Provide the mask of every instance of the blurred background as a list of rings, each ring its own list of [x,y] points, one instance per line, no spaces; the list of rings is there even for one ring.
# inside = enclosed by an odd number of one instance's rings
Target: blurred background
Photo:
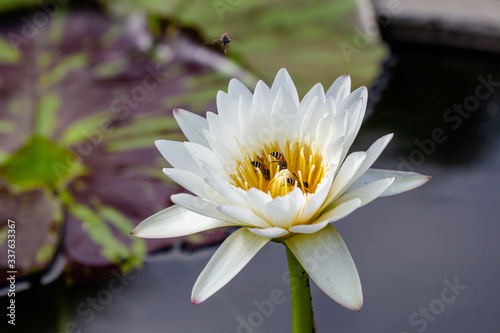
[[[350,249],[360,275],[366,303],[359,314],[342,308],[312,284],[312,298],[318,332],[498,332],[500,205],[500,2],[492,0],[381,0],[287,1],[233,0],[153,1],[0,0],[0,268],[2,332],[291,332],[291,306],[284,247],[269,243],[227,286],[201,305],[190,304],[191,287],[218,245],[232,230],[220,229],[179,239],[146,241],[128,236],[131,229],[143,219],[171,204],[169,196],[182,190],[160,172],[167,165],[152,143],[158,138],[184,140],[171,113],[175,106],[204,115],[207,110],[216,111],[215,97],[218,90],[227,90],[228,79],[236,77],[252,89],[259,78],[270,84],[279,68],[287,67],[302,97],[317,81],[328,87],[339,75],[350,73],[355,88],[363,84],[369,88],[369,105],[366,119],[352,150],[366,150],[377,137],[394,131],[395,137],[374,167],[423,173],[434,177],[427,185],[399,196],[379,199],[335,224]],[[15,327],[9,324],[8,308],[15,299]],[[15,231],[15,258],[9,256],[9,235]],[[222,34],[229,33],[232,40],[226,48],[218,42]],[[283,292],[279,304],[270,302],[272,293]],[[12,293],[11,276],[15,275],[15,297]]]

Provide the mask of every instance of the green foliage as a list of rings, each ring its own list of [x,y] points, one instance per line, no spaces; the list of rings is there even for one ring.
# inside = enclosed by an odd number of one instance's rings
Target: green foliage
[[[199,30],[204,39],[208,42],[219,37],[223,33],[231,33],[232,39],[227,55],[257,73],[259,77],[267,80],[271,79],[279,68],[286,67],[294,79],[300,94],[304,94],[313,85],[319,81],[328,87],[337,76],[347,73],[351,74],[355,85],[369,85],[378,74],[379,65],[388,52],[387,48],[379,42],[376,35],[359,34],[366,22],[361,22],[359,15],[360,2],[355,0],[341,0],[293,1],[288,0],[270,1],[257,0],[247,1],[212,0],[174,1],[141,0],[132,2],[127,0],[103,1],[111,10],[121,14],[133,13],[139,9],[155,15],[171,19],[180,25],[193,27]]]
[[[73,174],[72,169],[77,167],[77,163],[73,154],[68,150],[59,146],[41,135],[34,135],[23,147],[11,155],[7,159],[0,167],[0,176],[6,180],[16,191],[25,191],[40,187],[44,187],[50,189],[55,189],[58,184],[65,181],[67,176]],[[64,168],[58,168],[58,165],[64,165]]]

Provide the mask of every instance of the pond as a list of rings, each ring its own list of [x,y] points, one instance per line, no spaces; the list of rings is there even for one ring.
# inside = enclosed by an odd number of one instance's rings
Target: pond
[[[312,283],[313,308],[318,332],[496,332],[500,324],[497,305],[500,292],[500,244],[498,240],[500,233],[500,63],[497,55],[446,48],[393,44],[391,51],[377,70],[379,74],[369,87],[369,107],[365,121],[353,149],[366,150],[377,137],[393,132],[395,137],[373,167],[417,172],[432,176],[432,180],[421,188],[394,197],[380,198],[334,224],[349,248],[358,269],[363,288],[364,306],[360,312],[349,311],[332,300]],[[16,295],[17,311],[16,332],[123,332],[291,332],[291,305],[285,249],[281,244],[270,243],[266,245],[234,279],[208,300],[196,306],[190,303],[191,290],[196,278],[218,246],[190,252],[179,248],[149,255],[141,268],[124,275],[115,270],[103,283],[68,286],[61,278],[46,286],[35,286]],[[337,77],[332,74],[330,83]]]

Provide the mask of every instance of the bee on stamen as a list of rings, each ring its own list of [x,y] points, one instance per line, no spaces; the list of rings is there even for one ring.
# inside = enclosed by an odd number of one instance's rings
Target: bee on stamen
[[[286,178],[286,184],[290,186],[298,186],[301,190],[306,191],[309,187],[309,185],[307,181],[303,181],[301,184],[299,177],[297,177],[294,173],[290,173],[291,177]]]
[[[262,174],[266,181],[270,181],[270,171],[265,165],[260,157],[256,157],[260,160],[258,161],[251,161],[252,166],[253,166],[261,171]]]
[[[285,159],[284,155],[280,152],[272,152],[271,155],[273,157],[276,159],[277,159],[277,161],[273,161],[270,163],[278,163],[278,164],[280,170],[283,170],[287,169],[287,162]]]

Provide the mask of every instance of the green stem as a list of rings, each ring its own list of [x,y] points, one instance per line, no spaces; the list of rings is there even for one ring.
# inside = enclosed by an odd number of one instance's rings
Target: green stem
[[[313,318],[312,301],[310,290],[309,277],[307,273],[287,246],[285,246],[287,255],[290,277],[292,309],[293,333],[312,333],[316,332],[315,326]]]

